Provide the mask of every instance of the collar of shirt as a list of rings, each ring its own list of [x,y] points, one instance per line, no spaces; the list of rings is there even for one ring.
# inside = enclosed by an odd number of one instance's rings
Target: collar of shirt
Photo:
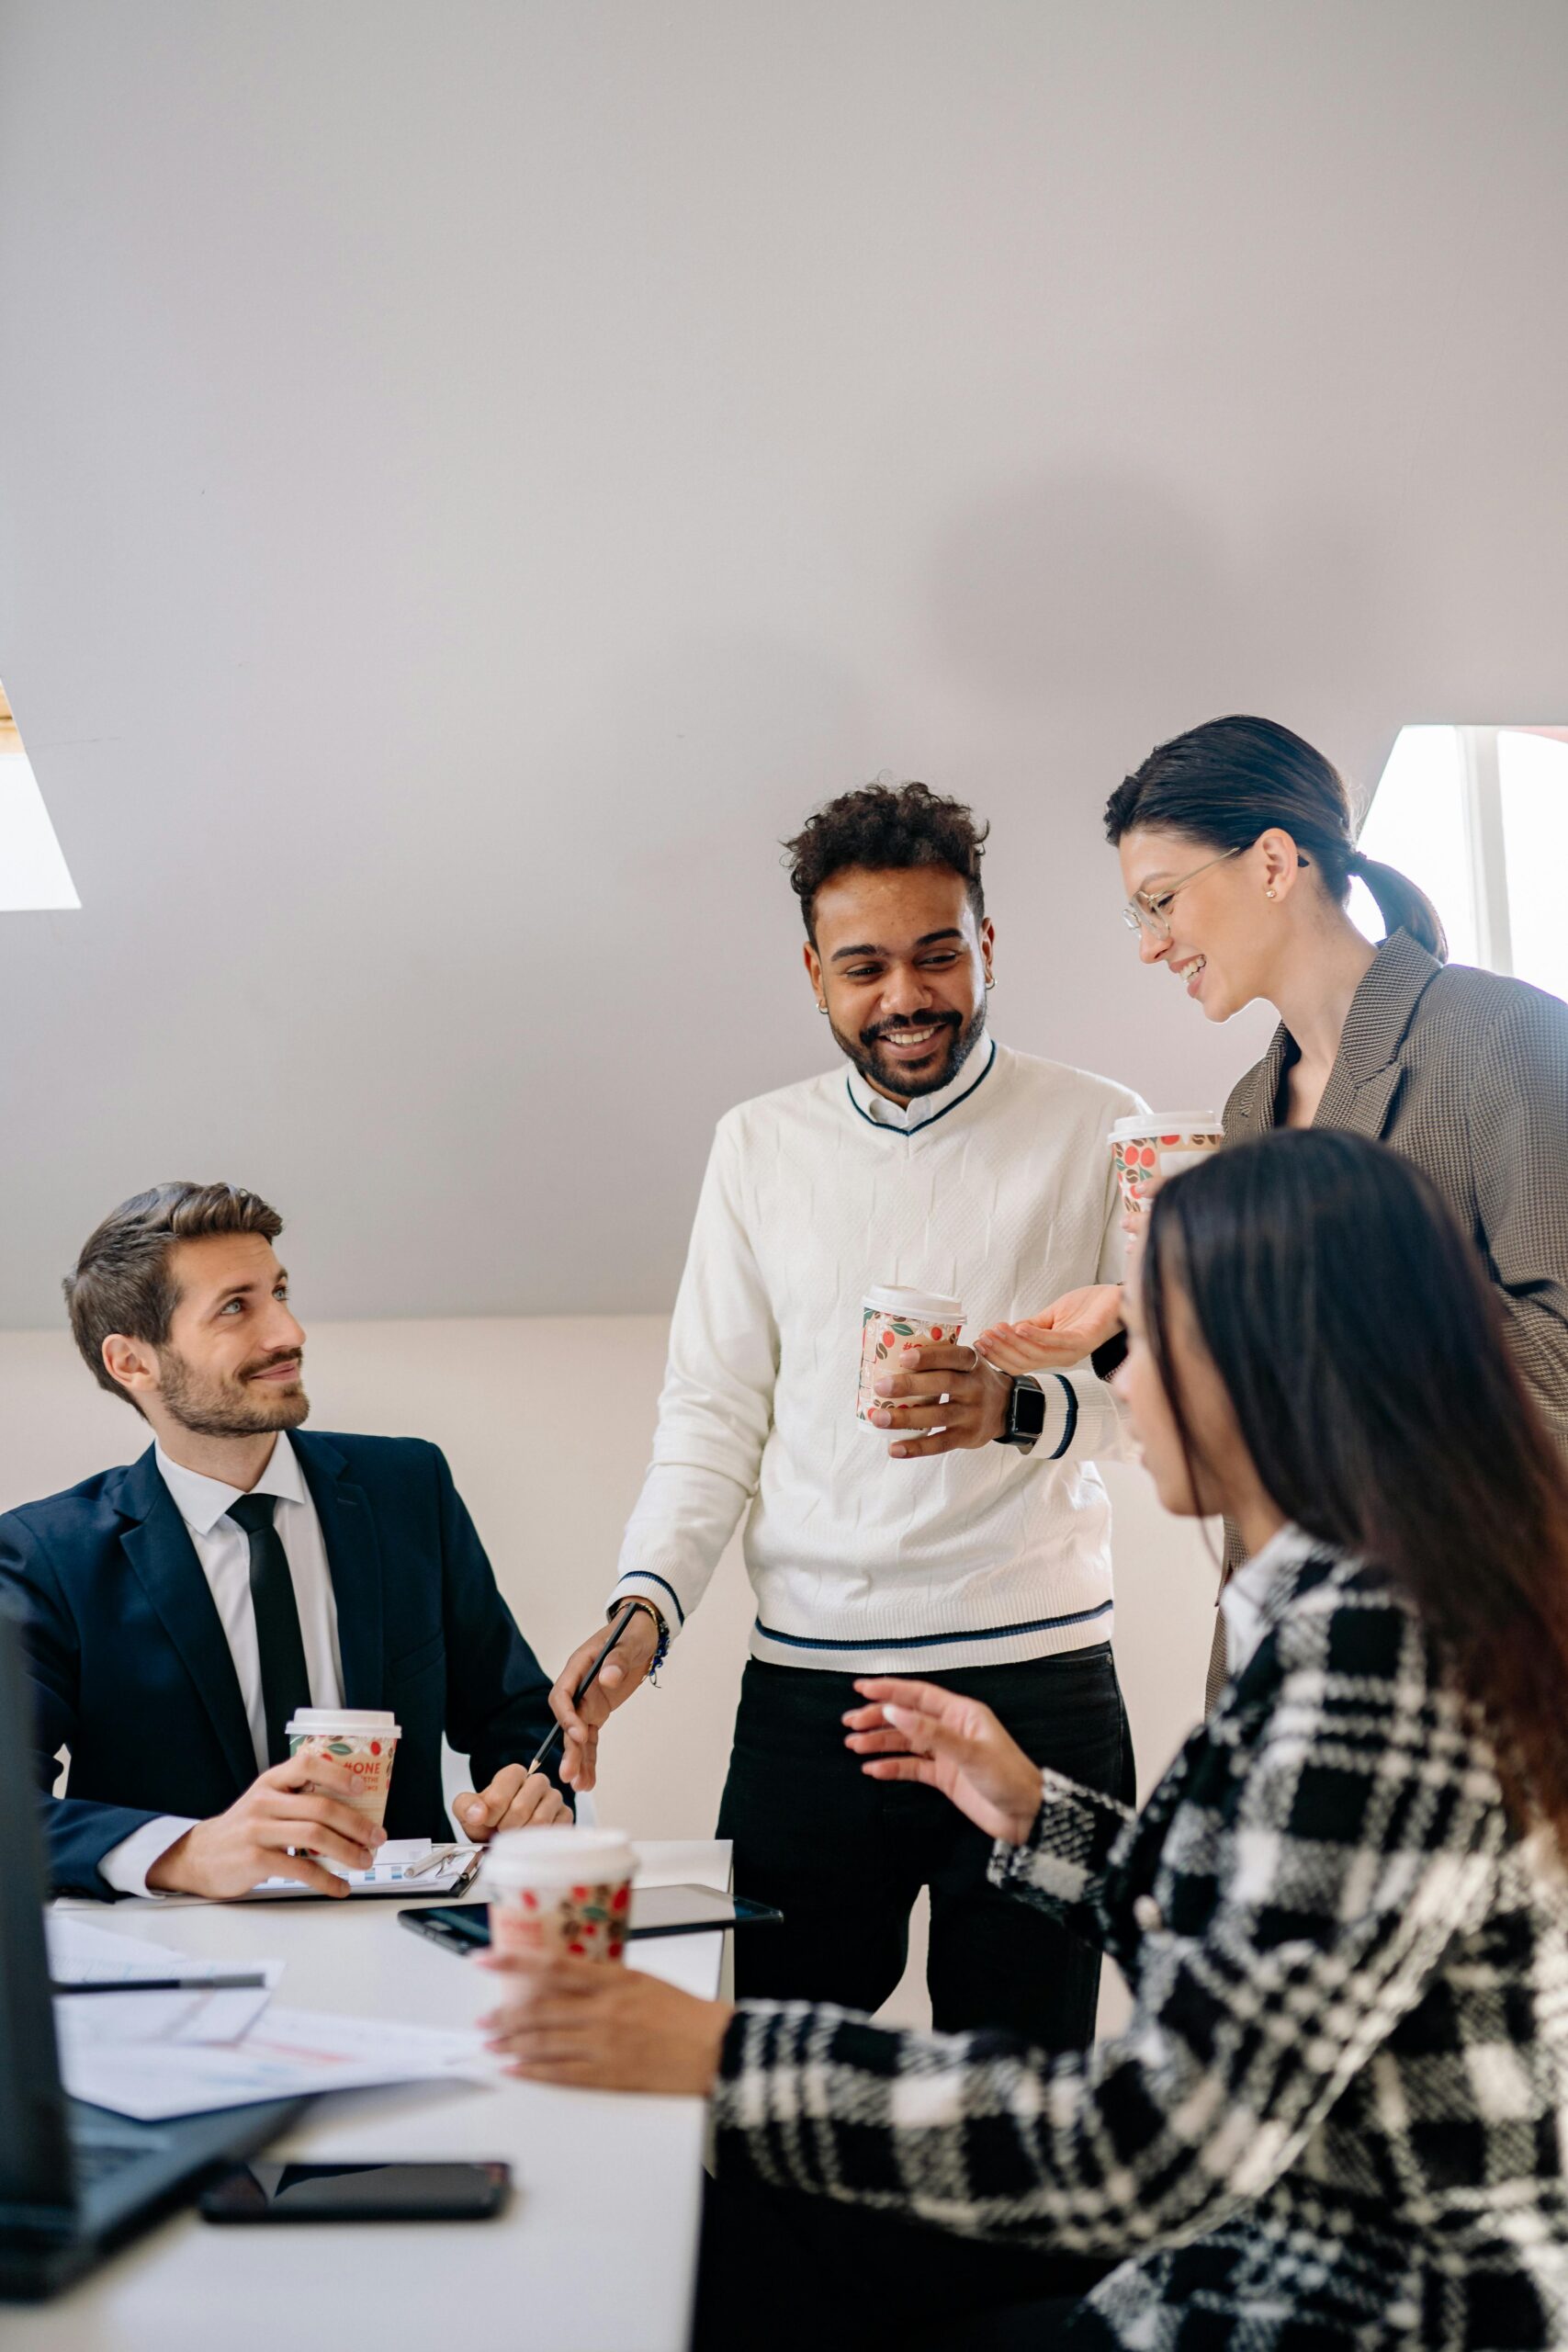
[[[206,1536],[246,1490],[202,1475],[171,1460],[159,1445],[155,1449],[155,1464],[186,1525],[196,1533]],[[302,1470],[286,1432],[279,1432],[265,1469],[250,1492],[274,1496],[290,1502],[302,1503],[308,1498]]]
[[[1225,1627],[1227,1674],[1233,1679],[1245,1669],[1260,1643],[1269,1591],[1281,1570],[1323,1547],[1298,1526],[1288,1521],[1260,1550],[1235,1570],[1225,1585],[1219,1599]]]
[[[942,1088],[931,1093],[914,1098],[906,1105],[895,1102],[871,1086],[858,1068],[852,1064],[847,1075],[850,1096],[858,1110],[874,1124],[908,1134],[942,1114],[978,1084],[990,1068],[997,1048],[984,1030],[955,1077]]]

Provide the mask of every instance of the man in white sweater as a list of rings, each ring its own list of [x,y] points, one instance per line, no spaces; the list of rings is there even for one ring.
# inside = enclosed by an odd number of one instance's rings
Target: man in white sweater
[[[652,1462],[625,1538],[610,1612],[635,1600],[638,1614],[581,1712],[570,1696],[604,1638],[597,1632],[570,1658],[551,1695],[561,1721],[592,1736],[681,1634],[743,1510],[745,1558],[758,1604],[718,1831],[734,1839],[737,1891],[778,1905],[785,1923],[738,1939],[737,1990],[876,2009],[903,1973],[910,1911],[922,1884],[932,1901],[929,1982],[937,2027],[1009,2026],[1048,2048],[1081,2046],[1093,2037],[1099,1957],[989,1885],[989,1843],[928,1789],[866,1780],[843,1743],[857,1676],[915,1672],[987,1702],[1037,1760],[1114,1793],[1130,1794],[1131,1754],[1112,1661],[1109,1504],[1094,1459],[1122,1451],[1119,1408],[1089,1368],[1014,1382],[964,1341],[889,1363],[876,1430],[854,1416],[863,1293],[890,1283],[960,1297],[969,1332],[1013,1317],[1030,1305],[1115,1278],[1121,1247],[1107,1130],[1139,1102],[1126,1088],[999,1046],[986,1030],[995,944],[979,879],[985,831],[964,807],[913,784],[852,791],[818,811],[790,847],[807,927],[806,973],[849,1066],[739,1105],[718,1123],[675,1311]],[[589,1736],[578,1786],[592,1785],[594,1748]]]

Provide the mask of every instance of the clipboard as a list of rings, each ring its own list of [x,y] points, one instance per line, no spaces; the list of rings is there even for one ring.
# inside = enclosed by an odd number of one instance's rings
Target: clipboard
[[[438,1848],[428,1838],[391,1841],[382,1848],[371,1870],[349,1872],[324,1864],[347,1883],[349,1899],[391,1898],[404,1903],[427,1897],[450,1902],[460,1899],[471,1886],[483,1855],[483,1849],[456,1842]],[[238,1900],[245,1903],[280,1901],[334,1901],[297,1881],[276,1877],[261,1882]],[[442,1866],[416,1868],[438,1851],[452,1857]]]

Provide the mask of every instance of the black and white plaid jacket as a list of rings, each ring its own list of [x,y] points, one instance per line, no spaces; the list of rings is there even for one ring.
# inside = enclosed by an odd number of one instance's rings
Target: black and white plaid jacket
[[[1375,1570],[1314,1551],[1281,1566],[1258,1650],[1137,1816],[1051,1773],[1030,1842],[996,1850],[992,1878],[1102,1942],[1128,1976],[1135,2007],[1126,2031],[1084,2054],[1041,2056],[1007,2035],[896,2032],[828,2007],[747,2003],[729,2028],[714,2112],[718,2162],[771,2181],[917,2216],[954,2233],[1122,2258],[1070,2324],[1069,2340],[1171,2352],[1233,2345],[1252,2352],[1325,2352],[1329,2346],[1501,2352],[1568,2345],[1568,1881],[1544,1832],[1522,1840],[1506,1818],[1489,1741],[1443,1680],[1418,1621]]]

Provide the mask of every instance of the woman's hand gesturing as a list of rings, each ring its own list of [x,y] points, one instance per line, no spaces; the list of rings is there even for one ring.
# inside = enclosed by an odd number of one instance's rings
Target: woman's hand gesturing
[[[857,1679],[855,1686],[869,1703],[846,1713],[847,1747],[863,1758],[864,1773],[878,1780],[917,1781],[939,1789],[987,1835],[1020,1845],[1027,1837],[1042,1804],[1041,1772],[984,1703],[928,1683],[888,1678]]]
[[[999,1369],[1015,1375],[1060,1369],[1083,1362],[1122,1328],[1122,1290],[1119,1284],[1094,1284],[1067,1293],[1033,1317],[1010,1324],[1000,1324],[981,1333],[976,1344],[981,1355]]]

